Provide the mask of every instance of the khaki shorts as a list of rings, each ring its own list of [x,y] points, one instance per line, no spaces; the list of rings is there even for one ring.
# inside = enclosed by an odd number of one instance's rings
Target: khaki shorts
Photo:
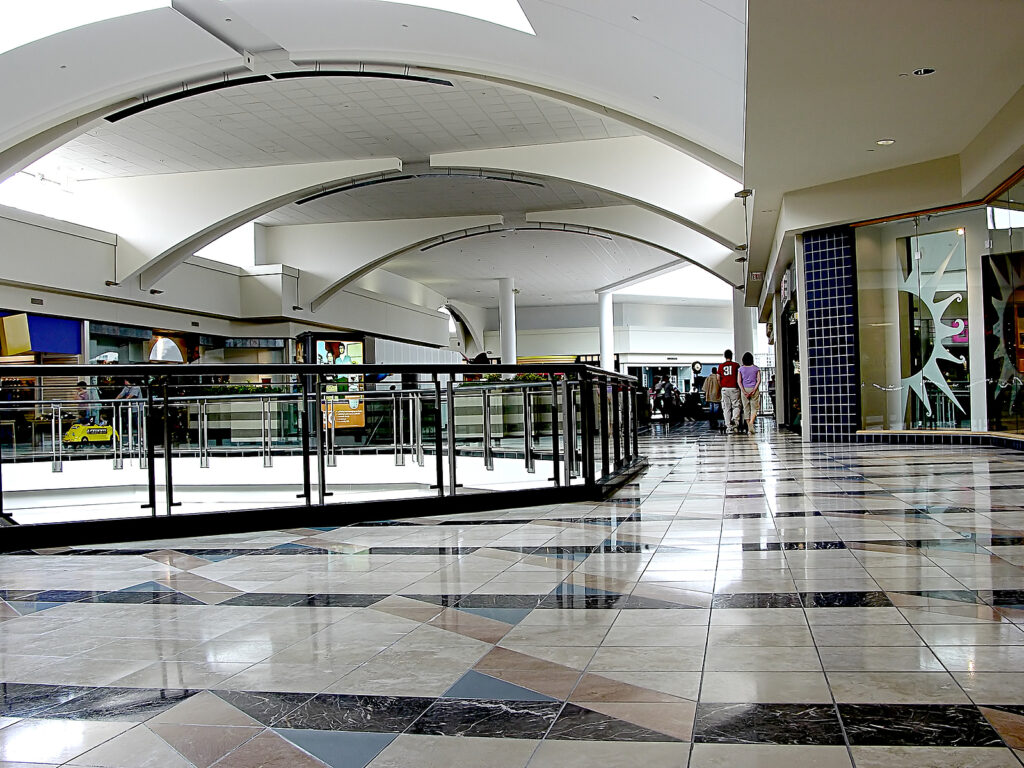
[[[741,397],[744,419],[748,421],[752,418],[757,416],[759,412],[761,395],[760,391],[756,390],[748,396],[741,391]]]

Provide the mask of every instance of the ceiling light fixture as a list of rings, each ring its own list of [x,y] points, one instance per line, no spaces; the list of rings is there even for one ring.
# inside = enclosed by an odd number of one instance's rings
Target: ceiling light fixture
[[[876,141],[875,143],[880,146],[889,146],[895,144],[895,139],[889,138],[884,138]]]
[[[0,54],[58,33],[97,22],[145,11],[172,6],[170,0],[106,0],[102,2],[83,2],[79,0],[36,0],[30,3],[4,3],[4,24],[0,26]]]
[[[397,3],[453,13],[492,23],[532,35],[536,34],[522,8],[517,0],[493,0],[483,3],[478,0],[377,0],[380,2]]]
[[[935,69],[931,67],[922,67],[913,70],[913,74],[916,76],[928,76],[935,73]]]

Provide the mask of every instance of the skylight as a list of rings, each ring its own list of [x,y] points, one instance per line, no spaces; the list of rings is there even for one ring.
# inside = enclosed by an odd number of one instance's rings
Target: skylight
[[[733,297],[733,289],[723,280],[698,267],[690,265],[662,273],[643,281],[614,291],[616,296],[637,296],[690,299],[717,302],[731,301]]]
[[[3,22],[0,26],[0,54],[54,34],[96,22],[144,11],[171,6],[171,0],[32,0],[28,2],[0,1],[3,12]]]
[[[517,0],[378,0],[382,2],[396,3],[450,12],[497,24],[535,36],[535,32]]]

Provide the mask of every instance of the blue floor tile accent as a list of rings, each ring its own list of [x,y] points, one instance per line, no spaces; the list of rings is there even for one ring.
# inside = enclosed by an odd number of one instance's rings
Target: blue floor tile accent
[[[385,748],[396,738],[398,734],[294,729],[275,729],[276,733],[333,768],[364,768]]]
[[[175,590],[167,586],[154,581],[143,582],[117,591],[126,592],[174,592]]]
[[[504,700],[511,701],[533,701],[552,702],[557,700],[551,697],[476,671],[470,670],[449,689],[445,693],[442,698],[465,699]]]
[[[502,608],[474,608],[470,607],[464,608],[459,607],[457,610],[514,625],[518,623],[531,613],[533,609]]]

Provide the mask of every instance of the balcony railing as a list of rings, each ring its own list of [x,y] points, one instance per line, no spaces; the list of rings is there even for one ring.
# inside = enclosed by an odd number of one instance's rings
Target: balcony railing
[[[637,443],[636,380],[588,366],[518,366],[145,365],[141,366],[6,366],[0,396],[0,511],[0,550],[247,530],[305,527],[604,498],[644,465]],[[50,382],[100,381],[100,398],[78,400],[64,390],[56,397]],[[262,383],[241,385],[228,377],[258,376]],[[14,380],[37,382],[17,387],[7,385]],[[116,385],[107,390],[102,383],[115,377]]]

